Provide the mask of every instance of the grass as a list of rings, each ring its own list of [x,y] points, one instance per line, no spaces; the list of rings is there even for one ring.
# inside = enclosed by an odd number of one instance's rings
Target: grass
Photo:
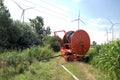
[[[33,62],[28,68],[29,69],[20,74],[18,74],[14,76],[13,76],[7,80],[73,80],[73,77],[63,69],[60,65],[60,64],[64,64],[65,68],[66,66],[69,71],[70,71],[77,77],[81,80],[107,80],[101,72],[100,72],[96,69],[95,69],[90,65],[85,63],[79,62],[71,62],[69,63],[65,62],[62,58],[61,60],[57,62],[57,60],[60,58],[53,58],[55,59],[51,59],[50,61],[45,62],[34,60],[34,64]],[[5,80],[4,78],[3,80]]]
[[[75,75],[81,80],[106,80],[106,78],[103,74],[102,76],[103,73],[99,72],[99,70],[95,69],[92,65],[81,62],[71,62],[73,63],[68,63],[64,65]]]
[[[41,62],[35,61],[30,67],[29,65],[29,70],[24,72],[25,73],[17,75],[13,78],[11,79],[16,80],[73,80],[73,78],[60,66],[58,63],[57,64],[55,59],[52,59],[48,62]]]
[[[60,66],[60,64],[65,64],[63,65],[69,69],[73,74],[81,80],[107,80],[107,79],[99,70],[95,69],[89,64],[84,63],[80,62],[66,62],[62,59],[58,58],[54,58],[47,61],[40,61],[42,55],[44,58],[48,56],[52,56],[52,54],[48,54],[51,53],[52,52],[51,50],[47,51],[46,48],[37,47],[33,47],[30,49],[28,49],[22,52],[20,50],[19,52],[13,51],[5,53],[0,55],[0,79],[3,80],[73,80],[73,77]],[[58,54],[54,54],[54,55],[58,55],[59,53]],[[50,52],[48,53],[46,52]]]
[[[27,49],[23,51],[8,51],[1,54],[0,55],[0,79],[5,80],[7,80],[15,77],[16,75],[23,74],[27,71],[32,70],[28,68],[35,63],[33,62],[39,61],[44,58],[49,57],[53,55],[53,51],[47,46],[43,47],[38,46],[34,46],[29,49]]]
[[[14,80],[51,80],[51,75],[52,75],[51,71],[52,67],[51,63],[45,62],[37,62],[37,61],[34,63],[30,66],[29,65],[29,70],[22,74],[15,76]],[[51,65],[51,66],[50,67],[50,65]]]

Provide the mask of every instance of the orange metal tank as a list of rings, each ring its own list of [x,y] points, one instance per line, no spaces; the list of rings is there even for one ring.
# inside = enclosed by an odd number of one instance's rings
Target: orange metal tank
[[[70,43],[72,52],[75,54],[84,55],[86,54],[90,47],[90,40],[89,36],[87,32],[83,30],[78,30],[75,32],[74,33],[71,38],[71,42]]]

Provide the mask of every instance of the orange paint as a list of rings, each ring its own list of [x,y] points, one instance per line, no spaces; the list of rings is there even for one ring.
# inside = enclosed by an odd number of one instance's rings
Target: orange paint
[[[85,56],[90,47],[90,40],[89,36],[87,32],[83,30],[78,30],[74,32],[75,31],[70,31],[66,32],[63,30],[59,31],[54,32],[55,36],[57,36],[56,33],[59,32],[64,32],[65,34],[62,40],[62,46],[60,50],[62,54],[63,52],[62,57],[65,58],[66,61],[71,61],[79,59]]]

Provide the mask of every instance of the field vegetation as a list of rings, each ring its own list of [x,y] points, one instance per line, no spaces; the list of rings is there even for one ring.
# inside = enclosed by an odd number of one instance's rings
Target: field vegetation
[[[111,42],[100,45],[91,46],[90,50],[86,56],[90,57],[90,60],[88,64],[87,63],[77,62],[65,63],[64,61],[60,62],[61,61],[57,62],[57,58],[51,59],[47,58],[55,55],[59,55],[59,52],[60,46],[57,45],[55,41],[55,37],[51,36],[50,37],[51,31],[50,26],[44,26],[44,20],[41,16],[37,16],[35,19],[31,19],[29,20],[30,22],[29,23],[18,21],[20,20],[13,20],[10,15],[9,10],[4,5],[3,0],[0,0],[0,80],[73,80],[73,78],[66,72],[65,72],[59,64],[63,64],[81,80],[119,80],[120,78],[120,40],[111,41]],[[60,37],[58,41],[61,41]]]
[[[32,63],[32,65],[36,65],[35,64],[34,62],[43,60],[44,58],[53,56],[53,50],[51,49],[48,48],[50,47],[46,47],[34,46],[35,47],[30,47],[32,48],[28,49],[21,51],[12,51],[6,52],[2,54],[0,54],[0,79],[5,80],[11,79],[12,78],[16,76],[17,75],[22,74],[27,71],[32,70],[30,69],[29,69]],[[49,60],[48,58],[46,61]],[[43,67],[45,66],[44,64]],[[37,65],[36,66],[37,68]]]
[[[88,53],[88,55],[90,58],[90,63],[94,66],[99,69],[104,73],[105,73],[109,80],[119,80],[120,78],[120,74],[119,76],[120,72],[120,40],[114,40],[116,41],[111,41],[111,42],[100,45],[101,46],[92,47]]]

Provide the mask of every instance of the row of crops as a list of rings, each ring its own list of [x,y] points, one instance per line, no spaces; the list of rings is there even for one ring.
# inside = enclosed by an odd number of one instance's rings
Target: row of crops
[[[32,47],[23,51],[11,51],[3,53],[0,54],[0,79],[2,80],[6,80],[10,79],[19,74],[25,73],[24,72],[29,70],[29,66],[36,61],[39,61],[43,59],[44,58],[49,57],[53,55],[53,53],[52,48],[51,50],[48,46],[46,47],[42,47],[38,46],[34,47],[36,46]]]
[[[108,43],[95,47],[94,48],[90,50],[89,55],[91,58],[91,64],[94,64],[92,65],[99,69],[104,73],[106,74],[106,77],[108,77],[108,80],[119,80],[120,78],[120,40],[115,40],[117,41],[112,41]]]

